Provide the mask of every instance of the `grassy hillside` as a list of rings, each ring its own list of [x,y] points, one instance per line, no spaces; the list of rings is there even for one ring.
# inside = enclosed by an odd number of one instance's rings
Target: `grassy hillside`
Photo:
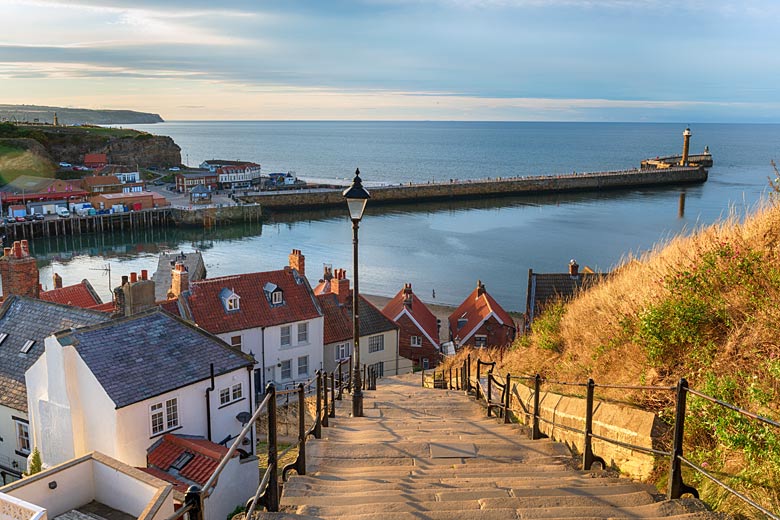
[[[780,205],[775,200],[742,220],[735,217],[686,237],[679,237],[639,258],[630,258],[605,281],[569,301],[550,306],[534,324],[534,333],[517,341],[511,351],[501,355],[501,373],[539,373],[553,380],[586,381],[589,376],[598,382],[651,385],[674,385],[681,376],[688,379],[690,387],[775,420],[780,419]],[[730,484],[775,511],[780,511],[780,431],[763,426],[691,396],[686,427],[687,454],[720,476],[728,477]],[[658,412],[664,417],[673,417],[673,396],[635,392],[615,391],[601,396],[630,402]],[[707,502],[739,515],[759,517],[751,510],[703,479],[689,476]],[[659,484],[663,484],[666,470],[659,470]]]
[[[43,123],[52,123],[54,113],[57,113],[60,124],[117,124],[150,123],[162,122],[164,120],[157,114],[147,113],[128,110],[99,110],[28,105],[14,105],[0,104],[0,119],[22,122],[32,122],[36,119]]]
[[[0,139],[0,185],[4,185],[20,175],[53,176],[57,166],[50,160],[42,146],[31,140],[25,139]]]

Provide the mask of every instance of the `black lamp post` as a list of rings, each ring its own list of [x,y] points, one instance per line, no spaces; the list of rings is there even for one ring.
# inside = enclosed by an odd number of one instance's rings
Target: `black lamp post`
[[[358,273],[358,233],[359,223],[362,218],[370,194],[362,185],[359,169],[356,169],[355,177],[350,187],[343,191],[347,203],[353,228],[353,262],[354,284],[352,308],[353,316],[353,329],[354,363],[352,405],[353,417],[363,417],[363,397],[361,381],[361,373],[359,339],[360,335],[359,328],[359,296]]]

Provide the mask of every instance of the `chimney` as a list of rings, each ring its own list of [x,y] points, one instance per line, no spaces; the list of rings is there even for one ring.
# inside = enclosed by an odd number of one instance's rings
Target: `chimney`
[[[288,258],[289,265],[292,269],[296,269],[301,277],[305,277],[305,257],[299,249],[293,249],[291,253]]]
[[[481,280],[478,280],[477,285],[477,298],[478,298],[484,294],[485,294],[485,287]]]
[[[171,272],[171,286],[167,295],[169,299],[176,299],[182,293],[189,290],[189,274],[186,266],[182,262],[177,262]]]
[[[579,272],[579,266],[576,261],[575,259],[571,259],[569,263],[569,272],[570,276],[578,276]]]
[[[52,279],[53,277],[53,285],[54,289],[60,289],[64,286],[63,285],[62,279],[60,275],[56,273],[54,273]]]
[[[411,308],[413,301],[412,283],[407,283],[404,285],[403,294],[404,295],[403,302],[403,306]]]
[[[4,255],[0,260],[0,281],[2,279],[3,297],[6,298],[13,294],[35,298],[39,297],[40,292],[39,273],[35,258],[29,254],[29,246],[27,240],[14,242],[11,248],[4,248]]]
[[[333,273],[332,266],[329,264],[324,264],[323,266],[324,268],[323,281],[329,281],[333,279],[334,278]]]
[[[343,269],[336,269],[334,272],[334,278],[331,282],[331,292],[336,295],[338,300],[341,305],[347,304],[350,300],[350,285],[349,281],[346,277],[346,271]]]
[[[131,271],[129,282],[127,276],[122,276],[122,285],[114,289],[115,300],[117,311],[124,316],[131,316],[155,306],[155,285],[153,280],[145,279],[146,274],[142,271],[140,281],[137,273]]]

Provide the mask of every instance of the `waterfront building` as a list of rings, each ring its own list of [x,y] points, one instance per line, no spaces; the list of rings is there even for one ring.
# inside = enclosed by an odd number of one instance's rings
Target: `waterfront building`
[[[95,209],[110,209],[118,207],[123,207],[122,211],[127,210],[139,211],[142,210],[168,206],[170,204],[164,196],[155,192],[144,192],[110,193],[104,193],[95,195],[90,198],[90,202]]]
[[[385,306],[382,310],[383,314],[400,326],[399,349],[400,355],[406,358],[411,359],[415,366],[424,369],[432,368],[438,365],[440,354],[439,321],[422,300],[413,292],[411,283],[406,283],[402,289]]]
[[[68,201],[75,202],[83,200],[87,193],[81,186],[81,180],[66,180],[46,178],[25,175],[21,175],[0,188],[0,201],[3,207],[13,204],[20,204],[25,205],[29,203],[34,204],[43,209],[40,213],[54,213],[57,206],[67,206]]]
[[[189,291],[180,292],[174,304],[168,302],[165,307],[194,323],[256,359],[258,393],[270,381],[287,387],[310,378],[323,366],[323,315],[303,270],[289,266],[280,270],[234,275],[189,282]]]
[[[30,430],[28,410],[28,400],[25,373],[43,353],[45,338],[61,330],[98,324],[109,320],[110,316],[101,312],[39,300],[30,297],[15,295],[10,296],[6,296],[0,311],[0,404],[0,470],[1,483],[8,483],[21,477],[21,473],[27,469],[27,458],[36,445]]]
[[[246,188],[259,180],[261,175],[261,166],[254,163],[241,163],[234,165],[225,165],[216,169],[219,184],[221,188],[226,189]]]
[[[246,161],[232,160],[216,159],[210,159],[202,162],[199,166],[200,169],[208,170],[213,173],[217,171],[220,167],[227,166],[236,166],[249,165],[256,166],[259,171],[260,166],[255,163],[250,162]]]
[[[313,289],[324,314],[325,323],[324,344],[324,369],[329,372],[333,371],[339,362],[349,357],[353,352],[352,291],[344,269],[336,269],[334,273],[326,266],[323,280]],[[386,376],[406,373],[411,371],[412,363],[408,358],[399,355],[398,344],[399,326],[384,314],[360,294],[359,299],[360,358],[362,363],[374,370],[380,376]],[[345,374],[348,370],[345,366],[343,370]]]
[[[476,348],[495,347],[504,347],[510,345],[515,338],[517,328],[513,319],[486,290],[485,286],[479,279],[476,288],[449,317],[450,340],[454,342],[457,348],[468,345]]]
[[[218,176],[215,172],[208,170],[210,171],[186,172],[177,173],[175,177],[175,186],[177,191],[181,193],[189,192],[196,186],[201,185],[206,187],[210,191],[217,190],[219,181]]]
[[[47,465],[58,464],[94,451],[99,451],[132,466],[146,466],[148,449],[166,433],[199,437],[225,444],[242,430],[241,412],[253,413],[253,360],[205,331],[159,309],[154,309],[87,327],[65,330],[45,338],[43,353],[25,373],[32,443],[40,449],[42,461]],[[256,459],[253,464],[254,442],[246,447],[246,459],[256,469]]]

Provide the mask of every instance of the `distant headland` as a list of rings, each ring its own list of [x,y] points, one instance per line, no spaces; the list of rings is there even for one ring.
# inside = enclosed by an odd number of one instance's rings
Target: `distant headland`
[[[160,115],[129,110],[99,110],[29,105],[16,105],[0,104],[0,121],[7,121],[23,123],[52,123],[55,111],[60,124],[68,125],[91,124],[103,125],[108,124],[147,124],[164,122]]]

